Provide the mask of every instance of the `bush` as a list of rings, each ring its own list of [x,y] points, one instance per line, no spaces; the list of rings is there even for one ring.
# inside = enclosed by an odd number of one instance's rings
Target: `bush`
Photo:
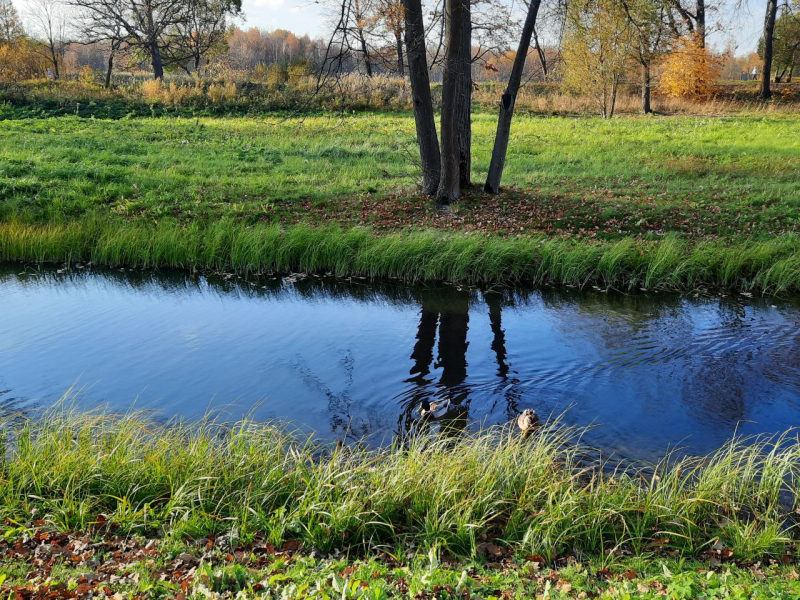
[[[212,84],[208,89],[208,97],[211,104],[217,106],[225,104],[234,103],[236,99],[237,92],[235,83],[231,81],[220,84]]]
[[[164,83],[160,80],[147,80],[142,83],[141,92],[144,98],[150,102],[155,103],[161,102],[164,95]]]
[[[43,76],[47,68],[47,64],[41,53],[37,52],[37,43],[23,37],[11,42],[0,42],[0,82],[11,83]]]
[[[311,75],[312,71],[310,63],[306,59],[293,64],[288,67],[288,80],[293,83],[303,78]]]
[[[269,88],[273,90],[278,89],[288,81],[289,77],[288,73],[284,67],[276,63],[270,66],[267,72],[266,81]]]
[[[714,93],[714,83],[718,78],[720,71],[720,65],[703,43],[700,35],[694,34],[679,39],[672,53],[667,56],[663,65],[664,71],[661,77],[661,88],[667,96],[675,98],[686,98],[696,100],[706,100]]]
[[[80,70],[77,77],[78,81],[84,84],[89,85],[96,83],[96,79],[94,70],[88,65],[84,65]]]

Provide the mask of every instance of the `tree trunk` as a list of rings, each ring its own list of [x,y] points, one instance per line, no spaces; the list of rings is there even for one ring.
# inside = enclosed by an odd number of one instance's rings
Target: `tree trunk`
[[[422,193],[431,196],[435,194],[439,185],[441,169],[441,158],[430,86],[422,7],[421,0],[404,0],[406,54],[407,58],[417,136],[423,175]]]
[[[362,29],[358,29],[359,37],[359,41],[361,46],[361,50],[364,57],[365,67],[367,76],[371,78],[373,75],[373,71],[371,61],[370,61],[368,49],[365,37]]]
[[[642,88],[641,92],[642,100],[642,112],[649,115],[652,111],[651,104],[651,75],[649,62],[642,62]]]
[[[157,44],[152,42],[151,47],[151,61],[154,75],[154,79],[159,80],[163,80],[164,75],[163,66],[161,55]]]
[[[613,118],[614,115],[617,96],[618,86],[618,82],[615,80],[612,85],[610,105],[610,108],[608,116],[609,119]]]
[[[543,48],[542,48],[537,35],[536,29],[534,26],[533,33],[533,38],[535,46],[539,59],[542,69],[543,76],[546,78],[548,74],[548,70],[547,59]]]
[[[541,0],[531,0],[529,6],[507,87],[501,99],[497,130],[490,164],[486,182],[484,188],[486,192],[496,194],[499,190],[505,163],[516,99],[520,87],[525,64],[531,41],[535,28],[535,24]]]
[[[464,41],[463,31],[465,17],[469,15],[468,0],[445,0],[445,52],[442,99],[441,130],[441,175],[436,196],[438,206],[447,205],[461,196],[460,174],[461,154],[459,130],[459,97],[463,66]]]
[[[700,40],[701,47],[705,49],[706,41],[706,11],[705,0],[697,0],[696,5],[696,28],[695,28]]]
[[[602,98],[600,102],[601,112],[602,117],[604,120],[608,118],[608,88],[606,83],[603,83]]]
[[[463,7],[465,12],[461,29],[461,53],[457,101],[458,105],[458,129],[460,158],[459,171],[459,180],[462,188],[470,187],[471,182],[471,106],[473,86],[472,77],[472,32],[471,9],[470,0],[465,0]]]
[[[765,18],[764,33],[764,55],[761,80],[759,95],[760,99],[766,100],[771,97],[770,81],[773,56],[773,41],[775,24],[777,12],[777,0],[767,0],[767,9]]]
[[[53,64],[54,70],[54,79],[57,80],[60,78],[59,67],[59,62],[57,53],[55,49],[54,45],[51,44],[50,48],[51,54],[51,59]]]
[[[110,88],[113,68],[114,58],[114,51],[112,50],[108,57],[106,74],[104,86],[106,89]]]
[[[396,41],[397,63],[398,73],[401,78],[405,78],[405,72],[403,50],[403,44],[402,35],[400,32],[396,32]]]

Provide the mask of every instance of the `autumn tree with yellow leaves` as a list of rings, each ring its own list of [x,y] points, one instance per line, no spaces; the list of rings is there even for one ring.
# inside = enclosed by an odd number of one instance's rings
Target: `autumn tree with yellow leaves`
[[[27,37],[24,32],[20,18],[11,0],[0,0],[0,82],[14,82],[43,75],[47,67],[46,61],[43,57],[43,49],[40,43]]]
[[[636,41],[634,32],[623,6],[615,0],[575,0],[569,4],[562,55],[565,65],[564,82],[568,90],[595,98],[603,118],[611,118],[614,114],[618,90],[630,66],[631,50]]]
[[[671,52],[666,58],[663,64],[663,72],[660,79],[661,89],[666,96],[677,98],[683,98],[695,100],[703,100],[708,98],[713,94],[715,82],[718,78],[721,67],[720,63],[711,53],[698,34],[694,33],[678,39]]]
[[[393,39],[395,45],[397,60],[397,72],[400,77],[405,77],[404,54],[405,9],[402,0],[379,0],[379,14],[382,19],[386,31]]]

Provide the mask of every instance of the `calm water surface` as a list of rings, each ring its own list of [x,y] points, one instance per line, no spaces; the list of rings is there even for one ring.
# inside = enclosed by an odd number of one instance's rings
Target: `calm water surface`
[[[250,412],[258,419],[283,418],[326,439],[368,437],[372,444],[385,443],[412,426],[422,399],[446,396],[462,408],[453,425],[467,427],[507,421],[528,406],[545,416],[565,411],[568,424],[596,424],[587,441],[622,457],[654,459],[676,445],[696,454],[711,451],[738,430],[746,434],[781,431],[800,424],[800,303],[795,299],[732,297],[698,298],[656,294],[627,296],[573,291],[490,292],[452,287],[420,288],[319,278],[288,278],[251,282],[230,278],[115,270],[63,272],[0,265],[0,409],[28,412],[55,404],[72,385],[80,389],[77,402],[87,406],[152,409],[164,418],[176,415],[195,417],[217,408],[233,419]]]

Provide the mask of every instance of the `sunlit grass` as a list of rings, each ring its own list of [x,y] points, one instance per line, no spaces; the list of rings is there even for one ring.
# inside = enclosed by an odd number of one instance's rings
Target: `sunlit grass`
[[[664,459],[660,464],[611,468],[592,458],[580,442],[581,431],[553,422],[525,441],[510,428],[497,428],[459,437],[418,437],[379,451],[353,446],[319,446],[277,424],[214,422],[157,424],[142,414],[116,415],[78,412],[57,408],[36,419],[5,428],[6,458],[0,485],[0,514],[11,522],[26,523],[33,514],[65,530],[82,530],[101,523],[129,532],[194,537],[229,534],[246,541],[258,535],[277,545],[291,539],[326,552],[343,547],[367,550],[399,548],[412,541],[420,550],[435,549],[460,556],[473,556],[487,538],[516,552],[553,559],[566,553],[576,556],[598,556],[615,549],[642,555],[670,549],[688,557],[721,546],[743,561],[782,555],[796,535],[790,520],[797,496],[800,445],[794,433],[774,438],[737,439],[705,458]]]
[[[800,258],[796,236],[800,202],[800,120],[790,115],[773,116],[625,118],[603,123],[601,119],[521,116],[515,124],[505,183],[517,187],[490,210],[479,212],[485,198],[474,192],[453,207],[454,218],[501,233],[484,236],[456,223],[449,234],[427,231],[433,206],[415,196],[416,173],[413,119],[407,113],[352,115],[309,115],[304,118],[145,118],[110,121],[64,117],[0,122],[0,258],[7,260],[75,261],[142,266],[227,269],[239,271],[306,270],[430,281],[563,283],[632,289],[692,289],[710,287],[776,292],[800,290]],[[477,112],[474,121],[474,180],[484,177],[495,117]],[[522,197],[532,216],[515,208]]]
[[[514,238],[421,231],[377,235],[366,229],[297,226],[283,227],[271,225],[248,226],[228,220],[206,225],[165,222],[152,226],[117,220],[85,219],[62,224],[33,225],[15,221],[0,223],[0,260],[21,260],[37,262],[91,262],[96,264],[234,271],[245,274],[300,271],[401,279],[409,282],[446,281],[474,283],[505,283],[564,284],[582,287],[594,285],[625,290],[644,288],[654,290],[734,289],[776,293],[800,290],[800,239],[794,236],[735,243],[719,241],[690,242],[671,235],[657,241],[624,239],[616,242],[592,242],[535,236]]]
[[[94,213],[137,219],[207,220],[226,216],[252,223],[332,219],[350,223],[386,194],[413,195],[419,178],[413,119],[409,113],[371,113],[348,115],[335,114],[289,117],[90,119],[70,117],[0,121],[0,218],[15,215],[38,220],[64,220]],[[607,122],[591,117],[542,117],[519,115],[514,125],[504,182],[530,197],[543,208],[558,207],[552,225],[556,231],[571,233],[603,223],[600,234],[615,235],[615,223],[624,220],[627,234],[642,220],[642,230],[684,231],[696,228],[701,235],[767,235],[796,227],[800,197],[796,184],[800,171],[800,120],[791,115],[757,115],[719,118],[679,116],[646,118],[626,117]],[[482,183],[488,164],[496,120],[494,113],[481,112],[474,114],[474,181]]]

